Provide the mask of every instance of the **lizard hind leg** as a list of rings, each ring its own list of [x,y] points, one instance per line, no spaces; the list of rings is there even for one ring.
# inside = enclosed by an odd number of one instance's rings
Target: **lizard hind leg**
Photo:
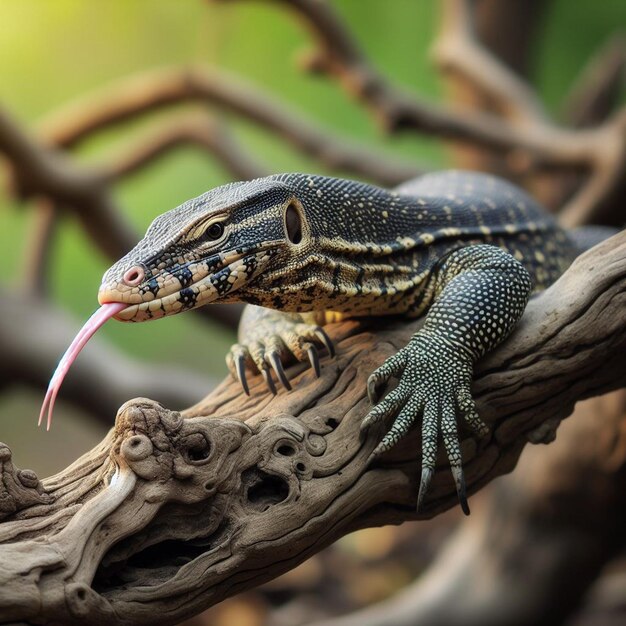
[[[319,349],[326,349],[331,357],[335,356],[334,346],[325,331],[318,325],[305,323],[300,315],[283,313],[269,309],[248,305],[244,311],[239,331],[240,342],[232,346],[226,358],[227,365],[233,376],[239,380],[245,393],[250,395],[246,372],[247,368],[262,375],[268,388],[274,394],[278,393],[272,375],[272,371],[283,387],[288,390],[292,388],[283,366],[290,362],[301,361],[310,363],[317,377],[321,375]]]

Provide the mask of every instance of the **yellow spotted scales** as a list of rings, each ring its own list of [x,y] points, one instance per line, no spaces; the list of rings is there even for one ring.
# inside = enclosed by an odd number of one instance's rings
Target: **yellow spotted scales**
[[[474,361],[499,344],[519,321],[531,293],[552,283],[572,261],[578,250],[565,232],[523,191],[495,177],[471,172],[450,171],[428,174],[390,191],[356,181],[302,174],[285,174],[221,186],[156,218],[139,244],[105,274],[99,296],[101,303],[124,303],[128,306],[114,317],[124,321],[145,321],[187,310],[212,302],[247,302],[238,340],[226,360],[247,393],[246,367],[262,374],[272,394],[277,392],[272,373],[285,388],[291,389],[282,365],[290,359],[309,360],[319,375],[319,348],[334,351],[322,324],[348,317],[398,315],[413,318],[426,313],[424,324],[407,345],[369,376],[368,392],[373,408],[363,421],[363,429],[382,421],[391,425],[374,454],[390,449],[419,418],[422,424],[422,472],[418,503],[420,507],[434,471],[437,446],[441,436],[449,459],[463,510],[468,513],[457,428],[457,417],[481,436],[487,429],[476,412],[470,389]],[[398,378],[398,386],[381,400],[377,392],[390,377]]]

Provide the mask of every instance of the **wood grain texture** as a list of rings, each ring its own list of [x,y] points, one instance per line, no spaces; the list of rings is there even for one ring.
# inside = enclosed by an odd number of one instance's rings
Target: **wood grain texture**
[[[361,527],[418,519],[415,508],[419,462],[419,435],[416,431],[392,451],[368,466],[368,457],[382,433],[359,437],[359,423],[369,408],[364,386],[369,373],[406,342],[419,324],[347,323],[328,328],[338,347],[337,359],[323,361],[322,377],[316,380],[310,370],[293,369],[294,391],[270,397],[260,377],[251,381],[252,397],[243,396],[237,384],[229,379],[200,403],[179,415],[146,398],[128,401],[119,411],[115,427],[99,445],[58,475],[39,482],[32,472],[20,472],[13,464],[8,447],[0,452],[0,621],[36,621],[40,623],[173,624],[225,598],[285,572],[346,533]],[[462,445],[469,490],[473,492],[513,467],[527,441],[550,441],[560,420],[569,415],[576,401],[626,385],[626,233],[622,232],[581,256],[555,285],[532,301],[514,335],[477,366],[474,389],[481,415],[493,430],[482,442],[465,433]],[[423,515],[429,518],[456,504],[455,488],[442,454]]]

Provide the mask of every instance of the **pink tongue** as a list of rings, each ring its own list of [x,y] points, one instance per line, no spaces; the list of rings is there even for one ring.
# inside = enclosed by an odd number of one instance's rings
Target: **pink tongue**
[[[87,321],[78,333],[61,359],[50,381],[41,410],[39,418],[38,425],[41,425],[44,414],[47,412],[47,430],[50,429],[54,404],[61,385],[70,367],[82,349],[91,337],[107,320],[129,306],[123,303],[106,303],[101,306]]]

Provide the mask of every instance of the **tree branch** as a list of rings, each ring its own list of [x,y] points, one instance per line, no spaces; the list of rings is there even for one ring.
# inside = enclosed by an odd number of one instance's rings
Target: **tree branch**
[[[337,80],[346,92],[368,107],[389,132],[412,130],[460,141],[465,141],[497,151],[523,151],[541,156],[544,163],[562,167],[587,167],[591,164],[590,145],[594,136],[591,132],[571,132],[565,129],[551,128],[550,137],[525,133],[493,115],[477,113],[465,114],[440,105],[431,104],[416,98],[391,86],[383,76],[375,70],[367,58],[362,54],[346,29],[327,2],[312,0],[272,0],[293,10],[310,30],[318,46],[316,52],[309,57],[307,68],[319,72],[324,72]],[[551,142],[559,138],[557,145]]]
[[[578,403],[574,412],[559,429],[556,441],[548,447],[529,446],[524,451],[514,472],[489,485],[476,499],[471,516],[461,523],[426,571],[416,581],[389,600],[342,617],[325,619],[315,626],[485,626],[501,625],[522,626],[565,623],[570,615],[579,608],[601,569],[614,559],[623,545],[623,528],[626,521],[626,495],[623,488],[626,473],[626,389]]]
[[[31,138],[4,110],[0,109],[0,153],[4,153],[14,174],[13,184],[16,195],[24,197],[48,197],[55,205],[65,208],[72,208],[85,231],[105,255],[116,259],[122,256],[134,245],[136,238],[129,226],[115,206],[106,185],[98,174],[76,165],[60,153],[44,147]]]
[[[67,148],[75,145],[95,132],[159,109],[186,102],[198,102],[211,105],[246,119],[279,136],[297,150],[332,169],[344,171],[391,187],[420,174],[424,170],[406,161],[388,156],[345,138],[337,139],[336,133],[311,122],[308,118],[297,115],[289,108],[260,90],[217,70],[208,70],[197,67],[185,69],[174,68],[144,73],[118,82],[50,115],[40,124],[40,136],[51,145]]]
[[[561,107],[561,117],[570,125],[577,128],[594,126],[605,121],[617,107],[619,100],[619,94],[624,83],[626,63],[626,42],[623,36],[617,35],[610,38],[584,67]],[[617,180],[607,181],[613,191],[602,188],[605,183],[601,180],[597,193],[591,195],[576,218],[577,225],[593,223],[621,227],[624,221],[623,198],[626,191],[626,177],[622,175],[617,167]],[[543,197],[549,206],[560,207],[567,206],[567,201],[579,193],[586,180],[578,173],[562,175],[557,182],[553,176],[544,177]],[[546,200],[546,191],[550,198]]]
[[[0,572],[0,619],[99,623],[114,620],[121,624],[174,623],[226,597],[267,580],[287,570],[349,531],[368,526],[416,519],[419,436],[416,429],[400,445],[368,467],[367,460],[381,433],[359,438],[359,424],[369,407],[365,392],[367,375],[408,340],[420,323],[380,325],[376,331],[353,324],[337,325],[330,330],[339,347],[337,360],[326,362],[319,380],[307,368],[294,382],[294,392],[269,396],[260,377],[251,381],[252,398],[243,397],[237,384],[229,380],[182,416],[146,399],[130,401],[119,411],[115,428],[100,445],[63,472],[43,482],[18,472],[4,448],[0,501],[6,521],[0,525],[0,558],[5,566]],[[620,233],[579,258],[557,283],[532,301],[515,335],[477,365],[474,391],[482,418],[493,428],[484,442],[465,435],[461,446],[471,493],[514,466],[528,438],[549,440],[559,420],[569,415],[576,401],[626,385],[626,233]],[[442,454],[423,517],[430,517],[456,504],[455,487]]]
[[[575,126],[590,126],[606,119],[616,107],[619,101],[619,95],[626,82],[626,37],[622,32],[611,37],[598,51],[583,68],[561,107],[562,111],[561,116],[571,124]]]
[[[99,167],[102,178],[108,182],[113,183],[143,168],[172,150],[182,146],[195,146],[214,156],[221,165],[237,180],[248,180],[268,175],[269,171],[249,155],[238,143],[229,131],[224,120],[217,121],[208,114],[199,112],[186,112],[179,114],[173,114],[141,137],[130,142],[120,150],[120,153]]]
[[[569,172],[589,173],[589,180],[568,204],[562,215],[563,223],[570,227],[581,225],[600,206],[600,215],[605,201],[616,193],[626,170],[626,109],[619,111],[603,123],[592,128],[566,129],[544,120],[541,106],[537,98],[527,86],[474,39],[471,30],[456,17],[447,21],[453,34],[447,41],[453,40],[452,54],[447,56],[446,64],[464,72],[503,105],[508,114],[515,114],[516,121],[508,120],[494,114],[456,110],[444,106],[431,104],[395,88],[372,65],[353,40],[350,34],[329,4],[320,0],[272,0],[294,11],[312,33],[318,48],[308,59],[307,67],[335,78],[347,93],[362,103],[389,132],[411,130],[461,142],[500,153],[509,159],[508,167],[518,174],[556,169]],[[466,0],[449,0],[447,15],[466,8]],[[481,66],[477,68],[457,57],[466,53]],[[518,103],[501,88],[502,83],[522,100]],[[496,73],[498,80],[491,80],[491,71]]]
[[[607,206],[615,206],[614,198],[620,196],[624,186],[622,182],[626,171],[626,108],[611,117],[610,103],[618,92],[621,81],[619,73],[624,53],[623,38],[615,37],[585,73],[575,102],[580,121],[583,115],[589,116],[586,124],[575,124],[580,128],[594,129],[609,142],[602,148],[598,142],[592,149],[594,153],[587,173],[581,177],[581,172],[573,171],[579,183],[576,187],[570,187],[571,194],[562,209],[561,220],[566,226],[575,227],[590,223],[614,224]],[[527,131],[530,135],[550,137],[557,127],[550,121],[538,96],[529,84],[495,56],[478,40],[475,30],[474,0],[444,0],[441,30],[434,49],[440,68],[483,94],[512,126]],[[548,187],[548,195],[555,195],[554,175],[547,185],[541,176],[538,181]],[[606,128],[611,128],[611,137],[604,134]],[[516,173],[504,171],[504,175],[510,177]],[[535,184],[535,195],[542,189]],[[599,72],[598,65],[604,63],[603,70]],[[566,131],[575,134],[576,129]],[[599,116],[602,109],[606,115]]]
[[[527,78],[530,74],[532,62],[532,52],[535,46],[540,27],[551,0],[510,0],[506,4],[496,0],[473,0],[472,11],[475,31],[477,39],[518,75]]]
[[[535,92],[527,82],[487,49],[477,38],[474,13],[472,10],[475,0],[443,0],[442,5],[442,18],[439,36],[433,48],[433,54],[438,66],[443,72],[457,75],[480,91],[496,105],[506,119],[535,124],[547,123],[546,114],[543,105]]]
[[[48,200],[42,197],[37,204],[34,214],[34,224],[30,231],[29,241],[26,245],[26,253],[24,263],[23,291],[34,296],[44,297],[48,295],[48,279],[50,268],[50,254],[57,223],[59,210]]]
[[[514,0],[504,3],[494,0],[475,0],[471,2],[445,1],[440,4],[441,16],[439,30],[430,54],[441,71],[451,104],[455,110],[477,110],[505,117],[512,123],[520,119],[527,119],[535,110],[541,119],[546,115],[526,82],[534,40],[533,35],[542,16],[545,2],[541,0]],[[462,168],[491,172],[527,187],[531,193],[550,208],[561,207],[563,202],[553,202],[552,194],[546,194],[546,185],[539,187],[535,178],[515,170],[510,159],[503,159],[501,154],[464,143],[453,143],[449,148],[455,164]],[[522,99],[531,102],[527,107],[519,106],[500,85],[498,80],[483,79],[481,75],[491,66],[496,66],[498,76],[504,76],[504,85],[509,85]],[[464,57],[468,48],[474,62],[484,63],[481,67],[471,68]],[[581,176],[578,172],[569,176],[580,180]]]

